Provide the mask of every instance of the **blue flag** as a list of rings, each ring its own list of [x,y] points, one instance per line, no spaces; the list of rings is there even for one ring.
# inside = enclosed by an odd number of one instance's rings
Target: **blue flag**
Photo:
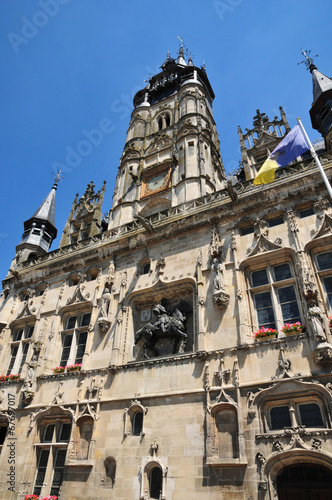
[[[275,175],[275,171],[279,168],[285,166],[309,149],[304,136],[298,123],[283,139],[273,151],[264,163],[258,173],[253,182],[256,185],[268,183],[274,181]]]

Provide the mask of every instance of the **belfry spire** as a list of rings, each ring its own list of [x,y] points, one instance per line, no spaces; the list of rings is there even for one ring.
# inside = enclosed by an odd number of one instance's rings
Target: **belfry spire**
[[[301,63],[304,63],[312,75],[313,93],[313,102],[310,111],[310,115],[313,128],[319,131],[323,137],[325,142],[325,148],[327,151],[332,149],[332,79],[328,77],[319,71],[313,61],[313,59],[310,55],[310,51],[305,51],[301,50],[305,58]]]
[[[49,193],[38,208],[30,218],[24,222],[24,232],[20,243],[16,248],[16,256],[12,264],[11,269],[15,268],[18,263],[37,256],[42,255],[48,252],[53,242],[57,235],[57,230],[55,226],[55,198],[57,187],[61,177],[61,171],[58,171],[55,177],[53,186]]]

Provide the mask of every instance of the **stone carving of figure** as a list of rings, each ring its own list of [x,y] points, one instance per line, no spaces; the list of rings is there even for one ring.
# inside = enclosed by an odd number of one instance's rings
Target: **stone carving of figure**
[[[107,318],[108,316],[110,300],[111,300],[111,295],[108,291],[107,289],[106,289],[101,298],[101,317],[103,318]]]
[[[211,270],[212,274],[213,284],[215,291],[224,290],[223,281],[223,272],[222,265],[217,258],[214,258],[212,262]]]
[[[307,315],[311,325],[313,333],[318,344],[321,343],[326,342],[326,336],[324,328],[324,319],[323,314],[321,310],[317,305],[313,303],[309,309]]]
[[[176,341],[174,345],[174,353],[176,353],[178,349],[180,340],[183,344],[187,336],[185,325],[187,314],[190,310],[190,308],[186,303],[182,301],[170,311],[166,309],[166,303],[163,299],[153,308],[153,312],[157,318],[155,322],[148,323],[142,328],[135,332],[135,345],[143,338],[144,339],[143,348],[144,357],[149,358],[147,351],[149,348],[155,355],[159,355],[155,346],[158,340],[162,338],[174,338]]]

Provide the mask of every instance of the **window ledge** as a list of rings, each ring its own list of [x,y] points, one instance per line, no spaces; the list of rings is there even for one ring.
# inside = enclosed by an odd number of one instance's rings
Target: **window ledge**
[[[231,459],[216,457],[208,457],[206,461],[206,464],[210,466],[215,466],[234,467],[245,467],[247,466],[247,462],[243,462],[239,459],[233,458],[235,459]]]
[[[78,460],[70,459],[66,461],[65,466],[68,467],[75,467],[88,468],[92,468],[94,464],[94,460]]]

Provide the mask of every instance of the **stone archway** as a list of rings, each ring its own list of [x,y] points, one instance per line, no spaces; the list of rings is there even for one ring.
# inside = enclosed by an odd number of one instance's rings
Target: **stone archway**
[[[276,483],[278,496],[278,500],[330,500],[332,497],[332,471],[326,467],[316,463],[300,463],[289,465],[280,470],[276,478]]]

